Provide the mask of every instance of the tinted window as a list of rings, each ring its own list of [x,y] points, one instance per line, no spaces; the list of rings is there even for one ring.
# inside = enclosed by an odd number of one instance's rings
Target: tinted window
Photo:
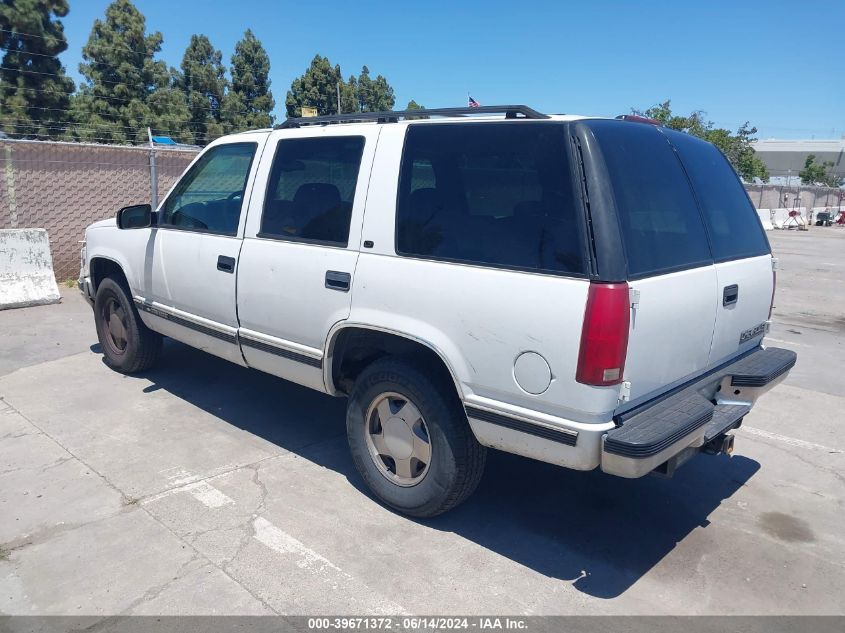
[[[679,154],[698,198],[709,233],[714,258],[719,261],[766,254],[770,252],[769,246],[755,209],[749,200],[744,189],[729,162],[719,150],[711,144],[682,133],[671,133],[669,137]]]
[[[500,267],[583,274],[584,267],[567,154],[567,143],[563,125],[544,123],[409,125],[403,154],[397,214],[397,252],[407,255],[483,264]]]
[[[364,137],[344,136],[283,140],[279,142],[272,166],[259,236],[347,246],[351,214],[364,143]]]
[[[164,204],[160,224],[174,227],[232,235],[236,234],[247,179],[256,144],[252,143],[235,143],[217,146],[208,150],[179,182]]]
[[[599,142],[607,167],[610,181],[619,214],[630,276],[640,276],[701,265],[712,262],[706,232],[688,181],[679,161],[664,135],[656,127],[646,124],[617,121],[596,121],[589,124]]]

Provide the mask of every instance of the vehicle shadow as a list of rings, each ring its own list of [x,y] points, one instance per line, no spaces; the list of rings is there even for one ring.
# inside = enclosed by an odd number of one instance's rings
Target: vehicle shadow
[[[610,599],[623,593],[695,529],[709,526],[708,516],[756,473],[760,464],[746,457],[697,457],[680,469],[672,479],[646,477],[632,481],[595,472],[577,472],[491,450],[485,475],[476,493],[464,504],[442,516],[420,522],[432,528],[452,532],[542,574],[574,582],[574,587],[591,596]],[[337,450],[345,434],[345,399],[333,398],[253,370],[246,369],[169,340],[160,367],[142,376],[153,383],[145,391],[165,390],[224,421],[346,476],[352,485],[363,494],[368,494],[347,451]]]

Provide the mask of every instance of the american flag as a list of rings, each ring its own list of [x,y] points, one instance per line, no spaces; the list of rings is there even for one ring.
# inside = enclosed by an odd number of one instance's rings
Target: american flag
[[[480,106],[480,104],[470,96],[468,94],[468,107],[473,108],[481,107]]]

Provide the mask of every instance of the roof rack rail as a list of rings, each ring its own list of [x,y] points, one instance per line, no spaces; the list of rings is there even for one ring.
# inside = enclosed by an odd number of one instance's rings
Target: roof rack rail
[[[505,114],[505,118],[510,119],[522,118],[529,119],[547,119],[551,117],[524,105],[502,105],[498,106],[488,106],[424,109],[340,114],[312,117],[298,117],[286,119],[283,123],[276,125],[274,129],[295,128],[308,125],[323,125],[335,123],[344,123],[374,121],[382,123],[394,123],[401,119],[407,119],[440,116],[447,117],[458,117],[476,114]]]

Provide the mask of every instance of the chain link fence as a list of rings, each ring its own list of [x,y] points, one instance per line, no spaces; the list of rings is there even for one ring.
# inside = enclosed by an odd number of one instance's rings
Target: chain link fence
[[[177,149],[2,139],[0,143],[0,229],[38,227],[48,231],[56,278],[61,281],[77,277],[79,269],[79,241],[83,239],[85,227],[95,221],[112,217],[123,206],[151,201],[150,151],[155,151],[159,201],[194,158],[198,150],[187,148]]]
[[[839,197],[845,192],[842,188],[834,188],[797,185],[764,185],[746,184],[746,189],[753,204],[759,209],[794,208],[825,208],[838,209],[841,204],[845,208],[845,201]]]

